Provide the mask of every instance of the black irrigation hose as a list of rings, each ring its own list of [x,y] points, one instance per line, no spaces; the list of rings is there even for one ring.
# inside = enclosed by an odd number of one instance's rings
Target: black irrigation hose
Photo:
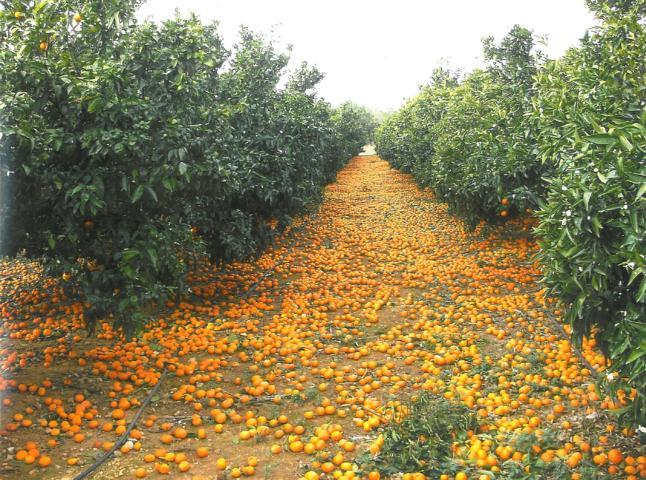
[[[125,444],[132,430],[133,430],[145,409],[158,389],[167,370],[164,368],[155,386],[151,390],[140,407],[132,421],[124,433],[108,452],[107,452],[89,467],[74,478],[74,480],[81,480],[89,476],[111,457],[117,449],[121,448],[122,445]]]

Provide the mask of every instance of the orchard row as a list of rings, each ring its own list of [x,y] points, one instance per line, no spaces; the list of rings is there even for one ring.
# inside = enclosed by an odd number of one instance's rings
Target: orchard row
[[[136,20],[137,0],[66,0],[54,2],[2,1],[0,15],[0,161],[2,201],[2,253],[43,257],[47,270],[80,290],[91,307],[84,317],[89,324],[111,312],[130,332],[143,322],[147,307],[186,290],[184,278],[194,260],[207,256],[216,263],[254,255],[270,243],[274,235],[290,224],[291,217],[317,204],[323,186],[333,180],[339,168],[367,142],[374,127],[371,113],[349,102],[335,109],[317,96],[316,89],[323,73],[305,64],[287,73],[289,58],[269,40],[244,29],[231,52],[224,47],[216,24],[206,25],[195,17],[171,19],[160,25]]]
[[[646,223],[646,85],[643,60],[646,56],[645,5],[643,1],[621,2],[598,0],[588,2],[601,24],[587,32],[577,47],[571,49],[559,60],[549,60],[535,50],[536,38],[530,31],[516,25],[498,45],[490,38],[483,40],[487,67],[462,76],[445,68],[437,68],[430,83],[379,127],[376,138],[378,154],[403,171],[412,173],[421,186],[429,187],[456,213],[474,224],[482,220],[499,222],[520,214],[536,212],[540,220],[537,230],[547,284],[566,305],[565,317],[579,346],[583,337],[594,335],[613,364],[605,384],[613,390],[632,387],[633,405],[623,413],[641,425],[646,424],[646,247],[644,235]]]

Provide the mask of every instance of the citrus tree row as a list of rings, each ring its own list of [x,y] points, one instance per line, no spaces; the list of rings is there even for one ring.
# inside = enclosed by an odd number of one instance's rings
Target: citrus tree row
[[[259,253],[291,219],[321,198],[321,187],[334,179],[337,171],[371,137],[372,117],[365,109],[349,103],[335,109],[317,96],[315,88],[323,76],[319,71],[304,64],[283,81],[290,57],[278,51],[271,41],[243,29],[232,52],[224,47],[215,23],[207,26],[194,17],[173,19],[160,24],[137,22],[135,15],[140,2],[133,0],[0,1],[0,145],[3,241],[3,254],[25,253],[43,258],[48,271],[78,283],[91,307],[87,320],[112,312],[129,328],[135,327],[142,307],[184,290],[183,280],[192,259],[208,257],[218,263]]]
[[[377,152],[395,167],[412,174],[422,186],[430,187],[452,210],[473,224],[482,220],[499,222],[520,213],[536,211],[540,221],[537,229],[548,286],[559,295],[566,307],[565,318],[573,328],[574,339],[580,343],[584,336],[595,335],[611,363],[603,382],[614,391],[625,389],[635,400],[623,413],[642,425],[646,424],[646,200],[646,80],[643,60],[646,56],[645,2],[598,1],[589,2],[601,25],[588,31],[577,47],[569,50],[560,60],[548,60],[535,51],[535,38],[531,32],[516,25],[498,45],[488,38],[483,42],[487,67],[461,77],[442,67],[436,70],[429,85],[385,121],[376,133]]]

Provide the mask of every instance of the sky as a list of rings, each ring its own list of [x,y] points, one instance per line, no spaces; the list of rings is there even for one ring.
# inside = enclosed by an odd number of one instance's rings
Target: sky
[[[586,29],[596,24],[593,15],[588,11],[584,0],[358,0],[150,0],[140,9],[140,17],[159,21],[174,16],[176,8],[182,13],[195,12],[204,22],[217,21],[226,46],[235,44],[240,24],[258,32],[271,33],[283,47],[291,43],[293,66],[304,60],[315,65],[327,75],[319,87],[320,95],[334,105],[349,100],[379,111],[398,109],[405,99],[415,95],[420,85],[426,83],[434,67],[441,62],[447,62],[453,68],[469,71],[482,65],[481,38],[491,35],[499,40],[515,24],[520,24],[547,38],[547,45],[540,48],[551,58],[557,58],[568,48],[576,45]]]

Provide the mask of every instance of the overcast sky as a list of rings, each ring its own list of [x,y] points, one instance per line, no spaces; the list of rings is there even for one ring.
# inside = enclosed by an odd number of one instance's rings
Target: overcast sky
[[[235,43],[239,26],[245,25],[256,31],[267,32],[273,31],[282,44],[293,44],[292,58],[295,63],[305,60],[318,66],[327,75],[319,89],[322,96],[334,104],[350,100],[378,110],[396,109],[404,99],[415,94],[419,85],[426,82],[434,66],[445,58],[453,68],[468,70],[481,65],[481,37],[492,35],[499,39],[516,23],[547,37],[548,43],[543,49],[551,57],[558,57],[569,47],[575,45],[586,29],[594,24],[594,18],[586,8],[584,0],[351,0],[279,0],[148,0],[140,12],[140,17],[162,20],[173,16],[176,8],[183,13],[194,12],[204,21],[219,20],[221,33],[227,46]]]

